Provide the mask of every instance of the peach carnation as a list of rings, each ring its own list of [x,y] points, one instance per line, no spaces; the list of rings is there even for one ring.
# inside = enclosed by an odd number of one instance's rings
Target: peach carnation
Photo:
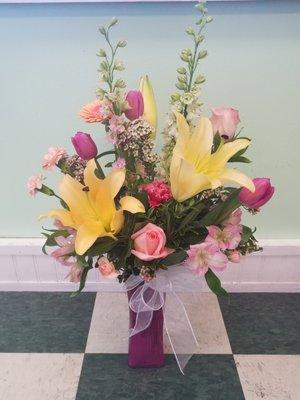
[[[85,122],[90,123],[101,122],[107,119],[112,116],[111,109],[111,103],[107,101],[103,100],[105,101],[94,100],[94,101],[85,105],[81,110],[79,114],[79,116],[83,118]]]

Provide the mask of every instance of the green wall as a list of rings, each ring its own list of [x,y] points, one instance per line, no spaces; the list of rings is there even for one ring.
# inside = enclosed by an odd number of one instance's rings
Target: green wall
[[[84,130],[95,134],[99,148],[108,149],[101,127],[84,125],[77,116],[80,106],[93,99],[97,81],[97,58],[95,54],[102,43],[96,27],[105,23],[114,15],[120,17],[120,25],[115,31],[117,35],[128,39],[129,44],[123,53],[127,69],[124,74],[130,88],[134,88],[141,74],[149,73],[158,99],[161,129],[168,106],[168,96],[173,90],[179,51],[189,45],[189,40],[183,32],[185,27],[191,24],[195,16],[192,3],[131,3],[133,4],[0,5],[0,128],[1,201],[0,216],[0,237],[39,237],[40,225],[35,219],[38,214],[53,207],[55,200],[39,196],[34,200],[27,195],[25,185],[28,176],[40,171],[40,159],[50,145],[60,145],[71,150],[69,138],[76,130]],[[265,238],[300,238],[299,206],[300,202],[299,166],[300,152],[300,2],[287,0],[280,3],[273,1],[209,3],[209,9],[215,20],[208,28],[206,45],[210,55],[203,63],[203,72],[207,79],[202,93],[206,111],[217,105],[230,105],[239,108],[245,133],[253,138],[251,157],[255,162],[248,167],[249,176],[271,176],[276,189],[276,196],[260,215],[250,218],[253,225],[259,226],[258,236]],[[56,182],[59,175],[49,174],[48,184]]]

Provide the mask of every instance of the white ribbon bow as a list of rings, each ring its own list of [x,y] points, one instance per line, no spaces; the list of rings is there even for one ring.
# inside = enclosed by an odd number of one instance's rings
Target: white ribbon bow
[[[126,291],[136,289],[129,301],[129,308],[137,314],[136,318],[135,325],[130,331],[130,337],[139,333],[146,329],[151,323],[154,311],[162,309],[164,318],[164,325],[180,371],[184,374],[183,370],[191,357],[197,350],[199,346],[183,302],[178,295],[178,293],[193,292],[198,292],[202,281],[190,271],[186,265],[175,265],[166,270],[159,270],[151,281],[146,282],[139,276],[131,275],[126,282],[124,286]]]

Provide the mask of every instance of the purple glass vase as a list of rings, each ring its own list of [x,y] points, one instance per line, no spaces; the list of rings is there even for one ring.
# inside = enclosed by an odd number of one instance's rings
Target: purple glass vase
[[[161,367],[165,364],[165,359],[163,341],[163,334],[164,318],[162,309],[153,312],[153,316],[149,327],[129,338],[128,365],[132,368],[156,368]],[[129,308],[129,329],[134,328],[137,314]],[[127,292],[129,300],[137,288],[136,288]]]

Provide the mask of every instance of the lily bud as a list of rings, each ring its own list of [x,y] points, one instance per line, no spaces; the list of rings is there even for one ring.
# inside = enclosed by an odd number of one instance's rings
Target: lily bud
[[[71,139],[73,145],[77,153],[81,158],[85,160],[89,160],[96,157],[96,156],[98,152],[97,147],[95,143],[89,134],[81,132],[77,132]]]
[[[128,119],[132,121],[137,119],[144,114],[144,102],[142,93],[138,90],[132,90],[127,93],[126,99],[130,108],[131,109],[125,110],[125,114]]]
[[[147,76],[141,78],[139,88],[142,94],[144,103],[144,112],[143,116],[153,128],[153,132],[151,136],[151,137],[154,141],[155,137],[155,133],[157,125],[157,111],[155,99],[153,89],[148,76],[146,75]]]
[[[257,209],[265,204],[270,200],[274,193],[275,189],[272,185],[269,178],[254,178],[253,181],[256,190],[252,193],[246,188],[242,189],[239,194],[239,200],[241,204],[249,208],[253,209]]]

